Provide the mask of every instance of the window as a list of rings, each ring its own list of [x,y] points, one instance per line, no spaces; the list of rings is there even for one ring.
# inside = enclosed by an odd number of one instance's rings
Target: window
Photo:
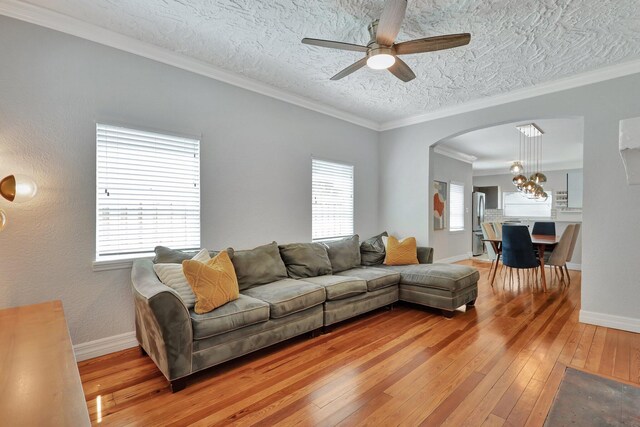
[[[156,245],[163,245],[178,249],[192,249],[200,247],[200,190],[199,141],[191,139],[105,125],[97,124],[97,244],[96,253],[97,259],[134,257],[151,253]]]
[[[449,217],[450,215],[449,228],[450,231],[463,231],[464,229],[465,212],[464,199],[464,185],[453,182],[450,183],[449,210]]]
[[[546,190],[549,195],[548,200],[544,201],[526,198],[522,193],[516,192],[505,192],[503,195],[503,213],[505,217],[530,218],[551,218],[552,198],[552,191]]]
[[[354,231],[354,166],[314,159],[312,163],[312,239],[317,240],[337,238],[352,235]]]

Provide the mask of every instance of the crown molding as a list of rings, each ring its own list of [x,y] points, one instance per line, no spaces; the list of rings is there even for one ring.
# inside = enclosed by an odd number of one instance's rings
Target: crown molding
[[[447,107],[430,112],[382,123],[379,127],[379,131],[384,131],[430,121],[459,114],[465,113],[540,96],[596,83],[630,75],[640,73],[640,60],[634,60],[597,69],[525,88],[515,90],[502,94],[471,101],[451,107]]]
[[[321,103],[246,77],[241,76],[199,60],[126,36],[63,14],[17,0],[0,0],[0,14],[12,18],[55,30],[159,62],[182,69],[298,106],[367,128],[378,131],[380,127],[378,123]]]
[[[630,61],[575,75],[498,95],[483,98],[429,112],[380,123],[336,108],[325,104],[228,71],[204,62],[168,50],[41,7],[15,0],[0,0],[0,14],[23,21],[65,33],[182,69],[310,110],[380,132],[421,123],[548,94],[604,81],[633,74],[640,73],[640,60]]]
[[[477,157],[475,156],[460,152],[447,147],[438,145],[434,147],[433,151],[439,154],[453,159],[472,164],[477,160]]]

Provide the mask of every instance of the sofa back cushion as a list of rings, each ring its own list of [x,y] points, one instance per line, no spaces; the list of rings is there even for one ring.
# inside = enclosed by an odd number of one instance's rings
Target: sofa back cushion
[[[322,242],[326,247],[331,266],[333,274],[360,266],[361,260],[359,237],[357,234],[350,237],[334,241]]]
[[[362,265],[369,266],[378,265],[382,264],[385,258],[385,246],[382,239],[383,236],[388,236],[387,231],[364,241],[360,244],[361,260]]]
[[[326,245],[319,243],[293,243],[279,246],[281,256],[286,266],[289,277],[299,279],[324,275],[332,273],[331,263],[329,259]]]
[[[235,269],[240,291],[244,290],[254,286],[273,282],[287,278],[287,269],[281,257],[277,243],[275,242],[248,250],[233,250],[233,254],[232,261]]]
[[[154,264],[165,263],[181,264],[185,260],[190,260],[200,251],[185,251],[173,249],[166,247],[162,246],[158,246],[154,248],[155,256],[153,262]],[[212,258],[218,255],[219,251],[209,251],[210,258]],[[228,254],[231,259],[233,257],[233,253],[228,251]]]

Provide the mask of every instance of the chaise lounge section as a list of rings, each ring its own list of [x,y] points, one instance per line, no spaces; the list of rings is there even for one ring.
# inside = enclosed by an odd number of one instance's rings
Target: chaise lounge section
[[[155,264],[149,260],[135,260],[132,271],[132,280],[135,308],[136,336],[143,351],[149,355],[169,381],[174,392],[184,387],[186,378],[194,373],[303,334],[316,331],[367,312],[402,301],[442,309],[445,316],[451,317],[455,309],[463,305],[473,306],[477,297],[478,271],[472,267],[432,263],[433,252],[431,248],[418,248],[418,265],[388,266],[381,263],[379,242],[374,242],[378,254],[368,251],[373,238],[359,244],[357,235],[336,242],[318,243],[300,243],[278,246],[275,242],[247,251],[227,250],[236,269],[240,291],[239,298],[205,314],[197,314],[184,298],[183,289],[176,290],[159,280],[157,267],[191,258],[194,254],[157,248]]]

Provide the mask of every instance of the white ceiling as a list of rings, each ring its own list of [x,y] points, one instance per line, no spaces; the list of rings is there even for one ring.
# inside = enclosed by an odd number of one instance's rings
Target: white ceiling
[[[628,61],[640,59],[640,8],[635,0],[409,0],[407,15],[398,37],[399,41],[450,33],[470,32],[473,38],[468,46],[446,51],[403,57],[419,77],[408,83],[403,83],[386,71],[375,71],[365,68],[340,81],[329,81],[332,75],[359,59],[362,54],[307,46],[300,43],[302,37],[322,38],[364,44],[368,41],[366,26],[380,15],[384,0],[216,0],[27,0],[31,3],[210,64],[237,74],[367,119],[381,123],[436,110]]]
[[[509,168],[512,162],[518,158],[518,150],[520,138],[520,132],[516,129],[516,125],[534,122],[546,133],[542,136],[543,156],[542,170],[553,170],[582,168],[583,158],[583,137],[584,127],[582,119],[550,119],[519,122],[482,129],[444,140],[437,145],[465,154],[474,156],[478,159],[473,163],[473,175],[485,175],[497,173],[509,173]]]

